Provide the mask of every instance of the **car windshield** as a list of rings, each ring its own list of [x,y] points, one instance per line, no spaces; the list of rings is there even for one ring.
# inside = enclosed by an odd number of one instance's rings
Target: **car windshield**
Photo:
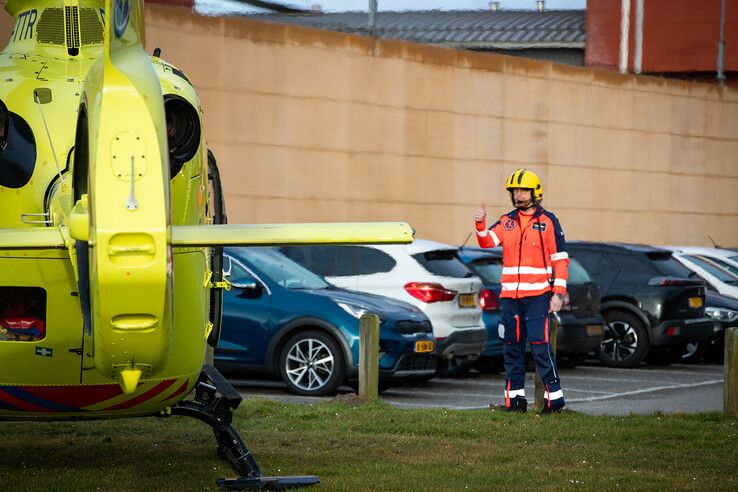
[[[703,269],[708,273],[714,276],[721,282],[730,285],[738,285],[738,277],[735,276],[724,270],[709,260],[703,257],[695,255],[685,255],[686,259]]]
[[[429,272],[436,275],[457,278],[464,278],[473,277],[474,273],[457,256],[455,250],[433,250],[411,256],[425,269]]]
[[[738,266],[728,262],[721,259],[710,256],[706,256],[705,258],[713,262],[718,266],[723,269],[729,272],[735,276],[738,276]]]
[[[290,289],[325,289],[331,286],[325,280],[301,266],[275,250],[271,248],[263,247],[265,248],[249,248],[239,250],[239,254],[252,263],[262,272],[274,282],[283,287]]]

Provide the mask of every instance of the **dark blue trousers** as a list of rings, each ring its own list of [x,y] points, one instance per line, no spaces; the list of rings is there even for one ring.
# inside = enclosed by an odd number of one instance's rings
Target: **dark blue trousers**
[[[501,320],[504,330],[504,343],[503,347],[504,363],[507,376],[505,392],[506,406],[510,407],[512,399],[525,397],[524,389],[525,381],[525,352],[526,340],[529,341],[534,360],[544,385],[544,392],[545,403],[548,408],[556,409],[564,406],[564,399],[560,384],[555,358],[549,344],[549,334],[550,318],[548,312],[551,295],[547,293],[542,295],[517,299],[500,298]]]

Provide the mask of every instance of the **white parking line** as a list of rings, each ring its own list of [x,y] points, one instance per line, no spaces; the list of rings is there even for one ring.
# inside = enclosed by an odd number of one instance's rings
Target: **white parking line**
[[[705,375],[718,374],[723,372],[722,366],[718,366],[713,370],[706,370],[702,371],[696,370],[664,369],[627,368],[606,368],[599,366],[577,366],[576,370],[594,371],[607,372],[617,371],[618,372],[622,371],[625,374],[639,373],[652,374],[656,373],[667,374],[685,374],[693,376],[702,374]],[[698,370],[703,368],[694,368]]]
[[[567,404],[601,400],[612,399],[621,397],[666,390],[688,388],[718,384],[723,384],[723,379],[708,381],[690,384],[677,384],[665,386],[646,388],[639,390],[617,393],[607,395],[576,399],[567,400]]]

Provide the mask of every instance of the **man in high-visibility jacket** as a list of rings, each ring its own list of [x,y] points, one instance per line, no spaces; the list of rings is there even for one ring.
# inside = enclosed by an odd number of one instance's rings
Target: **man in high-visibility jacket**
[[[566,291],[569,259],[565,249],[564,233],[555,215],[539,206],[543,196],[542,182],[534,173],[520,168],[507,179],[506,187],[516,210],[501,216],[491,227],[487,227],[484,206],[475,213],[475,224],[478,242],[481,247],[503,246],[503,263],[500,300],[501,322],[504,328],[503,354],[506,373],[505,406],[508,411],[526,412],[527,406],[524,389],[525,375],[525,345],[528,340],[545,389],[543,413],[558,412],[564,407],[564,400],[555,359],[549,344],[550,313],[554,313],[561,309]]]

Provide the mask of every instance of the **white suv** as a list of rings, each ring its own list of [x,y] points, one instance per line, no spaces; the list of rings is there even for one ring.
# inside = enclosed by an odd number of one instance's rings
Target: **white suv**
[[[442,359],[440,374],[450,376],[464,373],[485,347],[487,333],[481,318],[482,314],[478,297],[482,282],[456,255],[456,248],[446,244],[425,240],[416,240],[408,245],[316,246],[286,246],[279,248],[282,253],[339,287],[391,297],[412,303],[422,309],[431,321]]]
[[[665,248],[673,250],[673,256],[688,268],[693,271],[717,292],[738,299],[738,264],[735,263],[736,253],[731,251],[712,248],[684,247],[669,246]]]

